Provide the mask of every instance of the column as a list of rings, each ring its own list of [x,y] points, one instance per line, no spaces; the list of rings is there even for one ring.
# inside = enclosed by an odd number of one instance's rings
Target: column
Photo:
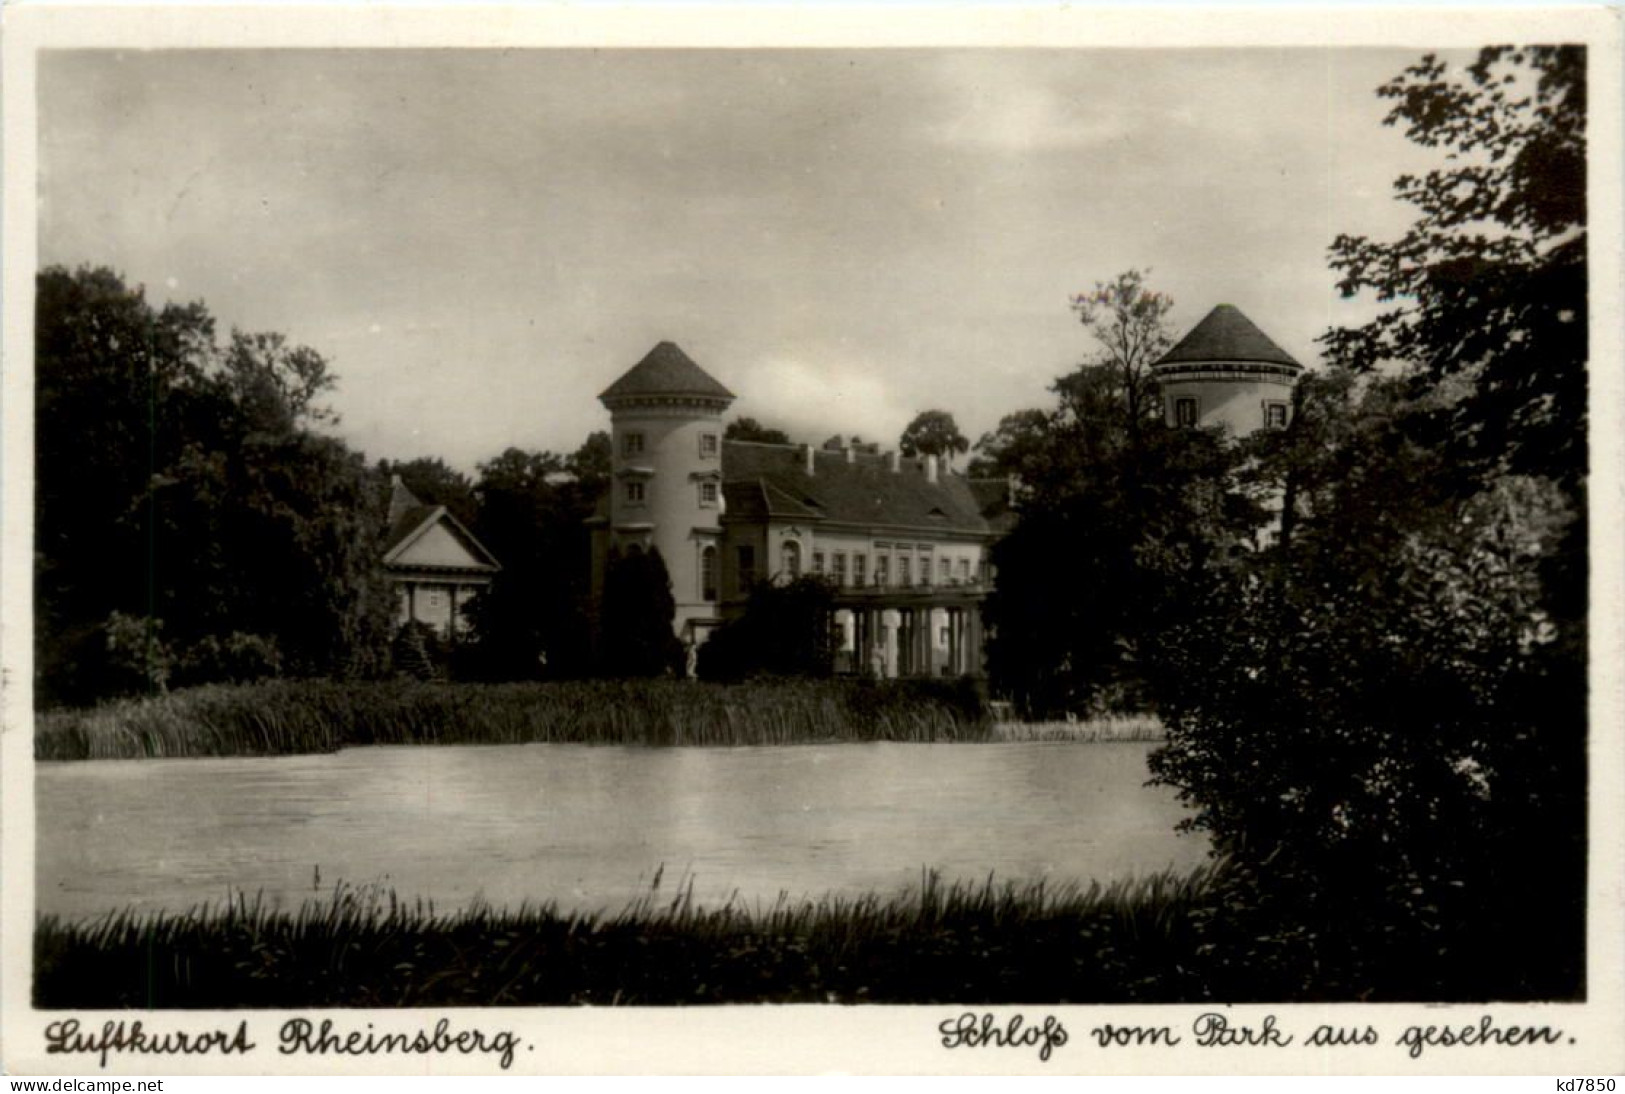
[[[948,646],[948,667],[950,676],[958,676],[963,674],[960,665],[960,652],[961,646],[959,633],[960,619],[960,611],[955,608],[947,608],[946,612],[949,641]]]

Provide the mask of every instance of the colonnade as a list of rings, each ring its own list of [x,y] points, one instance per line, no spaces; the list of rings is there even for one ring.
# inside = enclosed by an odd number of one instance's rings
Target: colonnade
[[[983,640],[979,604],[893,605],[873,604],[841,607],[832,618],[837,649],[843,651],[847,671],[873,677],[982,675]]]

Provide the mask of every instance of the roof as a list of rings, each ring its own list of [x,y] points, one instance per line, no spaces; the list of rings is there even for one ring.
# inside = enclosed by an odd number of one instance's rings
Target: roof
[[[1216,362],[1254,362],[1301,368],[1300,364],[1278,346],[1238,309],[1231,305],[1221,304],[1215,308],[1156,363],[1155,367],[1179,364]]]
[[[386,565],[396,561],[412,544],[420,539],[437,524],[444,522],[450,532],[476,560],[480,569],[495,571],[502,568],[489,550],[444,506],[423,504],[397,477],[392,483],[388,517],[388,528],[383,539],[382,554]]]
[[[1018,519],[1011,503],[1013,484],[1010,478],[977,478],[965,480],[977,501],[983,517],[993,531],[1002,535],[1013,529]]]
[[[901,458],[899,471],[891,472],[888,457],[856,452],[849,463],[845,451],[813,449],[814,474],[807,475],[805,450],[800,445],[780,445],[724,440],[722,455],[726,512],[730,518],[760,519],[821,520],[862,525],[933,529],[985,535],[991,531],[967,479],[943,470],[934,484],[928,480],[923,459]]]
[[[682,395],[731,400],[734,395],[693,361],[674,342],[662,341],[600,395],[600,399],[605,401],[633,397],[663,395]]]

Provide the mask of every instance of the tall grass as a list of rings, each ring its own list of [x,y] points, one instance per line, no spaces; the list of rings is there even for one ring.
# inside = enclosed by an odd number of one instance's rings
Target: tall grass
[[[630,745],[762,745],[825,741],[952,741],[989,739],[991,725],[985,707],[970,682],[797,680],[720,685],[678,680],[581,681],[528,684],[451,684],[301,680],[186,689],[154,697],[113,702],[92,709],[41,713],[36,720],[35,756],[42,760],[317,753],[357,745],[455,743],[596,743]]]
[[[43,916],[35,932],[35,1005],[46,1008],[162,1008],[819,1002],[956,1003],[1170,1002],[1204,997],[1193,912],[1208,898],[1214,873],[1206,868],[1189,875],[1163,873],[1113,885],[945,884],[932,872],[902,896],[781,900],[767,906],[700,907],[682,882],[667,896],[658,886],[618,914],[563,913],[550,905],[507,911],[481,907],[445,915],[377,889],[337,888],[331,899],[284,912],[244,898],[180,914],[119,912],[85,924]]]
[[[1166,739],[1166,729],[1156,715],[1108,715],[1079,720],[1063,720],[1039,722],[996,722],[991,738],[1001,741],[1142,742],[1158,742]]]

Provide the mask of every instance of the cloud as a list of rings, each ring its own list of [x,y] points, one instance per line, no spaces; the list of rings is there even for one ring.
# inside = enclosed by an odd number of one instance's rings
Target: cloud
[[[970,147],[1002,152],[1027,152],[1076,149],[1103,145],[1132,135],[1122,111],[1109,112],[1104,103],[1094,107],[1063,97],[1046,88],[1027,86],[992,93],[972,88],[954,115],[929,129],[928,136],[936,143],[949,146]]]
[[[847,437],[857,434],[867,441],[879,441],[883,447],[895,443],[909,414],[886,382],[882,371],[864,363],[852,361],[814,361],[805,357],[770,357],[751,371],[734,410],[737,415],[755,417],[765,425],[783,429],[797,442],[818,443],[835,432]]]

